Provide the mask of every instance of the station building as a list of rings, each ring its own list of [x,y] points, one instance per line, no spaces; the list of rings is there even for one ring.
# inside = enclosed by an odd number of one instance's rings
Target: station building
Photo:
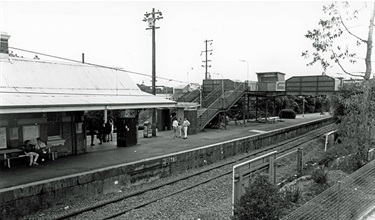
[[[137,142],[137,117],[140,109],[176,107],[176,102],[152,95],[141,91],[125,71],[81,63],[49,61],[9,56],[8,41],[9,35],[1,32],[0,61],[0,149],[10,149],[19,147],[26,140],[36,141],[37,136],[48,143],[59,156],[79,154],[86,152],[86,132],[85,112],[90,111],[96,111],[121,110],[120,124],[117,124],[118,130],[118,143],[121,142],[120,138]],[[120,129],[125,126],[128,129]]]

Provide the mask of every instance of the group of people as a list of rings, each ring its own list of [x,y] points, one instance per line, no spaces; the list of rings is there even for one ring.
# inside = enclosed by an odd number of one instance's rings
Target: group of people
[[[24,145],[20,147],[25,153],[29,158],[29,166],[35,165],[39,165],[37,161],[38,161],[39,158],[42,162],[45,161],[48,157],[48,147],[45,142],[42,141],[40,137],[36,138],[36,142],[37,141],[35,145],[33,144],[31,144],[31,140],[26,140],[24,141]]]
[[[99,128],[95,128],[94,123],[90,123],[89,126],[88,131],[89,129],[89,134],[91,137],[91,146],[94,146],[94,137],[96,133],[97,138],[99,141],[99,145],[100,145],[104,142],[108,142],[113,140],[113,122],[110,120],[109,120],[105,123],[103,122],[98,124],[100,125],[97,127]],[[97,133],[94,131],[97,129]]]
[[[182,137],[182,131],[184,135],[183,138],[183,139],[187,139],[188,128],[190,125],[190,123],[185,117],[183,121],[180,118],[179,122],[177,119],[174,119],[172,123],[172,127],[174,132],[174,139]]]

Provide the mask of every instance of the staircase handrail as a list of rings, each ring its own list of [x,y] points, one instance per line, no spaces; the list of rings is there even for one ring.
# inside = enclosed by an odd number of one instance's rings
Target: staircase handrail
[[[198,126],[202,130],[207,123],[221,110],[226,109],[233,105],[236,100],[241,97],[246,89],[246,83],[242,83],[232,91],[231,92],[227,97],[224,97],[224,100],[227,100],[227,105],[225,105],[225,104],[219,107],[214,108],[215,104],[216,105],[221,101],[223,101],[220,95],[213,103],[208,106],[204,112],[198,116],[200,122]],[[208,113],[213,112],[213,115]],[[233,100],[232,96],[233,97],[235,98]],[[229,101],[231,102],[229,105]],[[202,119],[204,119],[203,123]]]
[[[246,90],[246,84],[247,83],[243,82],[230,93],[226,98],[226,104],[228,105],[224,105],[226,110],[227,109],[230,108],[234,103],[236,101],[241,97]],[[233,97],[235,98],[232,98]]]
[[[197,95],[198,97],[200,92],[198,91],[200,90],[194,90],[185,94],[177,100],[180,102],[192,102],[195,98],[196,100]]]
[[[221,91],[220,90],[222,89],[223,85],[223,83],[224,83],[224,87],[225,86],[225,82],[224,82],[222,82],[222,83],[218,85],[215,89],[208,94],[209,95],[205,97],[202,101],[203,106],[207,106],[209,105],[218,98],[217,94],[218,94],[218,91],[220,91],[220,93],[219,95],[221,95]],[[216,95],[215,97],[212,96]]]
[[[204,130],[203,129],[209,121],[211,121],[213,117],[217,114],[219,110],[217,109],[207,109],[201,114],[200,114],[197,121],[198,121],[198,127],[200,130]]]

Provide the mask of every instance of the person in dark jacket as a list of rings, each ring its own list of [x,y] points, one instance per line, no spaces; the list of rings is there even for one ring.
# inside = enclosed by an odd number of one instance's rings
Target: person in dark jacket
[[[112,126],[109,120],[108,120],[105,125],[104,132],[105,130],[105,142],[109,142],[110,140],[110,135],[112,131]]]
[[[95,146],[94,142],[95,128],[94,123],[91,121],[90,120],[88,127],[89,133],[88,133],[91,137],[91,146]]]
[[[104,139],[104,124],[102,120],[99,124],[98,128],[98,132],[97,137],[98,138],[100,142],[99,145],[101,145],[103,143]]]

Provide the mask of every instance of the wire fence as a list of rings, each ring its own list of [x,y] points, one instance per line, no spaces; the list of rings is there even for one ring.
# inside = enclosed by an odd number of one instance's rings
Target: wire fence
[[[302,206],[298,208],[282,219],[284,220],[310,220],[308,219],[317,220],[315,219],[324,220],[352,220],[359,219],[375,206],[375,159],[346,178],[340,181],[325,191]]]

